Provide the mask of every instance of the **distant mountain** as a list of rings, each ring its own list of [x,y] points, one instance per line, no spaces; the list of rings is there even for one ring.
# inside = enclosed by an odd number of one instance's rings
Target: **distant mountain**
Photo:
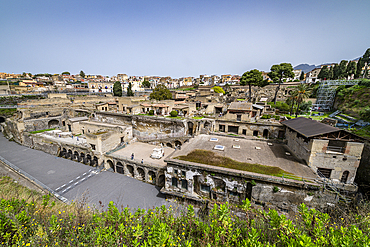
[[[306,73],[312,70],[317,67],[318,67],[320,66],[305,64],[300,64],[296,66],[292,69],[297,70],[301,70],[305,73]]]

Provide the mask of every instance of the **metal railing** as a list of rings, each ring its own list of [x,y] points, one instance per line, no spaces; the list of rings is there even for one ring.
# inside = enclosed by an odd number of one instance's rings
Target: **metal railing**
[[[8,161],[2,157],[0,155],[0,160],[9,168],[19,174],[25,177],[29,180],[46,190],[60,200],[66,203],[68,201],[67,198],[64,197],[60,195],[37,179],[32,176],[26,172],[22,170]]]

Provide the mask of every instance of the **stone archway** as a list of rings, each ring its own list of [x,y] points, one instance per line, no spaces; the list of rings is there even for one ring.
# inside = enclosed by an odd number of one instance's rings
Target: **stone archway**
[[[79,156],[78,152],[76,151],[74,151],[73,158],[75,160],[79,162],[80,157]]]
[[[94,166],[98,166],[99,164],[98,158],[95,156],[94,156],[92,161],[92,165]]]
[[[112,168],[115,173],[115,167],[112,161],[111,160],[107,160],[107,162],[110,168]]]
[[[128,175],[132,177],[134,177],[134,167],[131,165],[127,165]]]
[[[153,171],[149,171],[148,174],[148,178],[150,183],[156,184],[156,175]]]
[[[177,139],[174,143],[176,148],[176,146],[179,147],[183,144],[179,141]]]
[[[194,130],[193,127],[194,129],[194,124],[192,122],[188,122],[188,135],[192,136],[193,134]]]
[[[268,139],[269,133],[268,129],[264,129],[263,133],[263,137],[267,139]]]
[[[85,154],[81,152],[80,155],[80,162],[85,163]]]
[[[1,116],[0,117],[0,123],[1,123],[5,122],[5,118]]]
[[[66,153],[67,155],[67,151],[64,147],[60,153],[60,157],[65,157]]]
[[[141,168],[137,168],[138,176],[139,179],[143,181],[145,181],[145,173],[143,169]]]
[[[66,158],[68,158],[72,160],[73,160],[73,154],[71,149],[69,149],[68,152],[68,154]]]
[[[158,185],[159,187],[163,187],[165,184],[165,178],[164,174],[161,174],[158,178]]]
[[[51,128],[56,128],[60,126],[60,122],[58,120],[54,119],[53,119],[48,122],[48,126],[49,130]]]
[[[124,174],[124,167],[122,163],[121,162],[117,162],[116,165],[116,172],[122,174]]]
[[[91,160],[92,162],[91,155],[89,154],[86,155],[86,160],[85,161],[86,163],[84,164],[91,165]]]
[[[166,146],[172,148],[173,147],[171,143],[167,143]]]

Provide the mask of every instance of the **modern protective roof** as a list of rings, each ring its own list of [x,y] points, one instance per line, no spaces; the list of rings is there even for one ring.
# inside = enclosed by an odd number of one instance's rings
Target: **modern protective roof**
[[[340,129],[329,125],[324,124],[314,120],[302,117],[298,117],[298,118],[287,120],[280,123],[284,125],[291,129],[308,138],[328,133],[337,132],[335,131],[340,131]]]

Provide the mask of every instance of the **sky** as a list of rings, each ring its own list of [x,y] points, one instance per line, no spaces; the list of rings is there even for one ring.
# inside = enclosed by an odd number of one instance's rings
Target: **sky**
[[[87,74],[97,74],[111,76],[123,73],[130,75],[146,75],[169,76],[176,78],[188,76],[232,74],[240,74],[253,69],[269,71],[272,65],[287,62],[295,66],[302,63],[319,65],[325,63],[358,58],[370,47],[370,0],[312,0],[308,1],[286,0],[229,0],[225,1],[213,0],[129,0],[62,0],[0,0],[0,72],[13,73],[60,73],[67,71],[76,75],[82,70]]]

